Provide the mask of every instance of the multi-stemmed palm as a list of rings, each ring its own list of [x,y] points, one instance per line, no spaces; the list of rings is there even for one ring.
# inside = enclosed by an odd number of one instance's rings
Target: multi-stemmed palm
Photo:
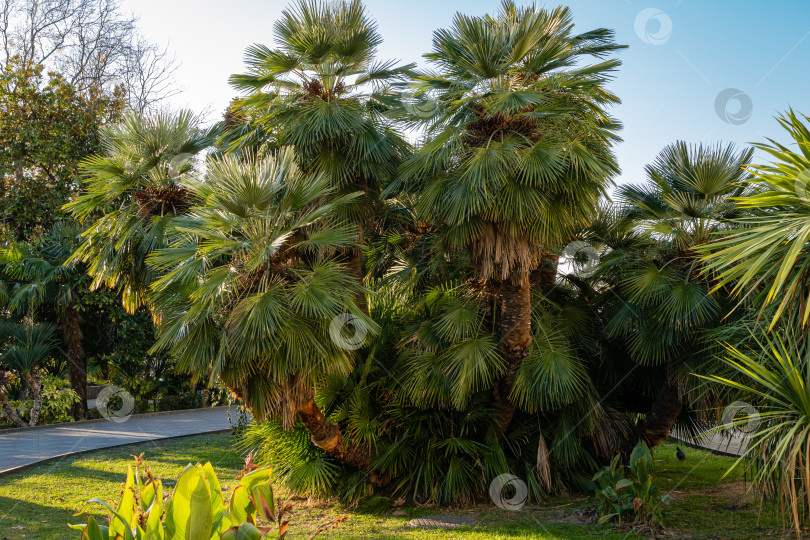
[[[713,291],[712,275],[705,273],[697,247],[709,240],[712,234],[733,227],[732,220],[742,212],[734,200],[748,192],[747,173],[743,168],[751,159],[754,150],[736,151],[733,146],[693,147],[680,141],[664,149],[647,169],[648,182],[644,184],[619,187],[620,210],[612,228],[593,227],[593,239],[605,244],[607,249],[593,277],[601,292],[606,338],[619,340],[621,349],[643,370],[645,383],[635,390],[650,402],[629,449],[640,439],[653,446],[666,438],[682,410],[691,403],[687,390],[692,385],[690,376],[709,356],[710,334],[732,310],[727,290]],[[612,377],[617,382],[635,380],[613,372]]]
[[[285,9],[273,28],[277,49],[255,44],[246,51],[247,74],[233,75],[231,81],[234,87],[247,93],[237,107],[255,126],[273,136],[273,146],[295,147],[297,164],[305,171],[325,175],[335,196],[359,192],[361,196],[342,208],[343,215],[356,224],[358,246],[363,244],[365,228],[370,225],[379,208],[381,184],[392,177],[409,147],[386,115],[393,97],[388,87],[391,82],[402,79],[407,69],[375,58],[377,48],[382,41],[375,24],[367,15],[361,2],[357,0],[335,2],[300,0],[291,8]],[[362,286],[364,272],[361,251],[356,247],[345,252],[346,262]],[[255,146],[255,130],[247,130],[251,133],[235,140],[234,150],[242,144]],[[366,300],[361,290],[356,302],[365,310]]]
[[[145,117],[129,115],[120,123],[105,129],[102,134],[102,153],[86,159],[81,165],[85,179],[85,192],[65,206],[76,219],[87,226],[83,234],[85,240],[71,259],[88,263],[88,272],[93,279],[93,287],[106,286],[119,292],[128,311],[132,312],[148,303],[148,286],[157,277],[146,263],[147,256],[156,249],[166,246],[170,220],[189,207],[187,179],[195,173],[195,157],[212,144],[213,134],[200,129],[198,118],[187,112],[176,114],[158,114]]]
[[[282,417],[286,426],[293,426],[297,415],[311,432],[313,442],[329,454],[350,465],[366,467],[369,456],[346,440],[336,424],[327,421],[315,400],[315,387],[327,376],[347,376],[353,368],[353,350],[361,345],[360,338],[374,326],[353,303],[357,285],[334,257],[334,252],[354,246],[356,228],[341,215],[342,206],[352,204],[359,194],[336,195],[328,174],[305,174],[296,166],[292,150],[282,150],[277,155],[258,159],[248,156],[230,156],[210,161],[205,179],[191,184],[194,205],[185,216],[173,219],[175,238],[171,246],[156,251],[149,260],[163,275],[152,285],[153,308],[161,318],[159,346],[169,347],[182,368],[200,378],[207,374],[218,377],[250,406],[255,418]],[[346,326],[354,326],[357,333],[348,338],[341,333]]]
[[[466,249],[478,274],[496,294],[498,305],[493,326],[499,329],[498,340],[505,367],[494,389],[500,431],[505,432],[515,412],[512,390],[519,368],[532,347],[530,274],[541,262],[542,254],[568,242],[572,229],[584,225],[618,169],[612,149],[619,126],[605,109],[619,100],[604,87],[620,61],[604,58],[621,47],[614,43],[612,31],[601,29],[575,35],[570,11],[564,7],[550,11],[536,7],[519,7],[505,0],[497,17],[457,15],[451,28],[435,32],[433,51],[426,56],[436,70],[416,77],[416,101],[433,100],[436,113],[425,120],[426,138],[414,157],[406,161],[393,190],[408,191],[418,196],[417,211],[421,219],[441,227],[446,249]]]

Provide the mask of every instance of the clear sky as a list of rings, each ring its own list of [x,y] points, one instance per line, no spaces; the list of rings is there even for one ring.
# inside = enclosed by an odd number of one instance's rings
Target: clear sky
[[[537,2],[546,6],[567,5],[572,8],[577,32],[603,26],[616,31],[617,41],[630,47],[619,55],[624,63],[610,87],[624,102],[612,112],[625,125],[617,152],[622,170],[619,183],[643,181],[643,168],[666,144],[680,139],[692,142],[732,141],[741,145],[768,137],[783,138],[773,116],[791,107],[810,116],[810,0],[568,0],[564,2]],[[141,30],[154,41],[167,45],[181,62],[176,78],[183,92],[175,98],[172,105],[210,112],[210,119],[218,116],[235,94],[226,83],[230,74],[242,71],[242,51],[252,43],[272,44],[272,25],[285,5],[286,0],[123,0],[123,5],[141,18]],[[369,12],[377,21],[384,40],[379,57],[423,63],[421,55],[430,50],[433,30],[448,26],[456,10],[475,15],[497,11],[500,0],[365,0]]]

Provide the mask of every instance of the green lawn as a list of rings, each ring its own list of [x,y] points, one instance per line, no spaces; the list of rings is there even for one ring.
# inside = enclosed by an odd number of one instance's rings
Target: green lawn
[[[118,495],[131,454],[145,452],[149,467],[165,479],[175,479],[188,462],[211,462],[224,485],[229,485],[240,469],[242,460],[230,447],[229,434],[217,434],[124,447],[61,459],[0,480],[0,540],[40,538],[54,540],[79,538],[65,526],[68,521],[79,523],[82,519],[70,517],[87,499],[96,496],[112,501]],[[591,538],[639,538],[628,532],[590,525],[586,514],[591,501],[582,495],[548,501],[544,504],[527,506],[520,512],[505,512],[487,504],[463,509],[407,508],[384,515],[350,513],[333,503],[297,500],[289,538],[302,538],[318,524],[344,513],[349,514],[349,521],[322,538],[394,538],[450,540]],[[719,480],[734,460],[687,448],[688,460],[679,463],[674,455],[674,447],[668,445],[658,451],[655,474],[656,482],[674,498],[667,520],[667,532],[675,537],[714,538],[755,538],[782,536],[772,509],[766,509],[758,522],[759,504],[751,495],[746,495],[744,481],[738,476]],[[471,515],[479,519],[479,526],[454,530],[415,530],[405,525],[411,518],[442,513]]]

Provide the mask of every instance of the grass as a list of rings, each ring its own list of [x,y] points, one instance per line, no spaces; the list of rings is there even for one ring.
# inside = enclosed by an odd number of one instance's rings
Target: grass
[[[144,452],[150,468],[165,479],[176,479],[187,463],[211,461],[223,485],[232,485],[242,465],[242,458],[231,450],[229,434],[214,434],[117,448],[61,459],[0,479],[0,540],[43,538],[58,540],[79,538],[66,526],[67,522],[80,523],[82,519],[70,517],[88,498],[97,497],[110,501],[117,499],[131,454]],[[338,529],[325,534],[323,538],[350,539],[380,539],[393,538],[439,540],[603,538],[608,539],[639,538],[630,532],[592,525],[586,514],[592,503],[587,496],[552,499],[540,505],[528,505],[520,512],[506,512],[489,505],[457,509],[421,508],[407,507],[381,515],[350,512],[334,503],[296,499],[289,538],[305,538],[318,524],[347,513],[350,519]],[[666,445],[657,451],[654,476],[656,484],[674,497],[665,522],[668,535],[678,537],[717,538],[758,538],[782,535],[773,507],[767,506],[759,517],[759,504],[746,490],[744,480],[738,473],[720,480],[734,460],[687,448],[688,460],[680,463],[675,457],[674,446]],[[446,513],[472,516],[480,520],[477,526],[451,530],[411,529],[405,524],[413,518]]]

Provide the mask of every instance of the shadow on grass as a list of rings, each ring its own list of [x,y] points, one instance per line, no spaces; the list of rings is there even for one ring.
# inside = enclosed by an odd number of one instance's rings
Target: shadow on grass
[[[76,510],[63,507],[45,504],[38,504],[8,497],[0,496],[0,538],[11,540],[37,538],[56,540],[76,538],[77,534],[68,527],[68,523],[83,523],[87,519],[83,517],[72,517]],[[104,515],[101,511],[91,512],[98,515]]]

